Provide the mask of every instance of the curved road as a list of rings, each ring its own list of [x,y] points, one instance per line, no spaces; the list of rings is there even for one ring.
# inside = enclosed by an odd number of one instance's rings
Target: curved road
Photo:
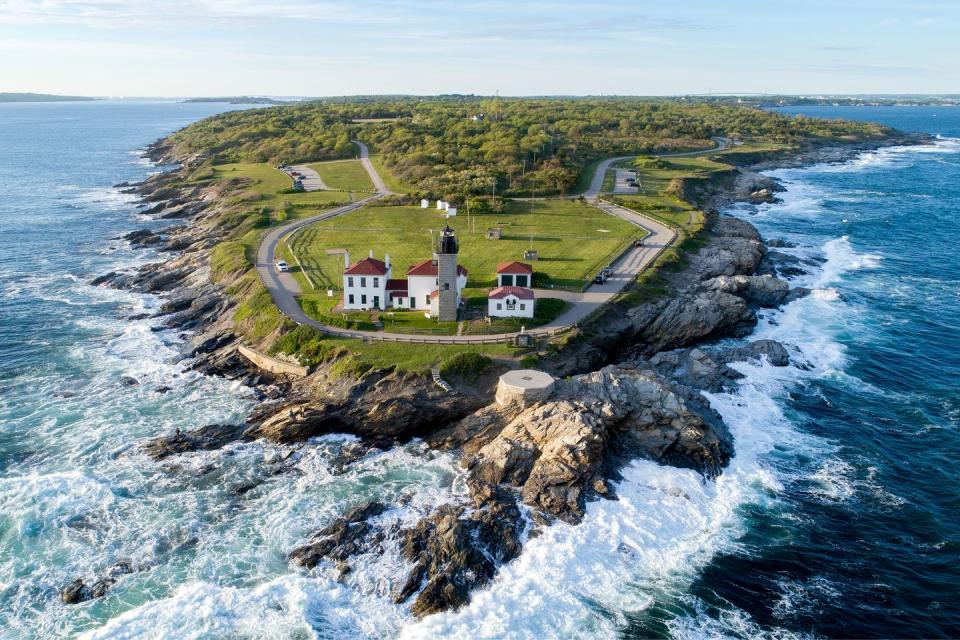
[[[302,291],[291,273],[279,273],[274,265],[276,249],[281,239],[308,225],[348,213],[391,193],[371,163],[367,146],[360,141],[353,141],[360,149],[361,161],[377,190],[375,194],[353,203],[270,230],[262,239],[257,252],[256,270],[282,313],[299,324],[308,324],[328,334],[365,339],[425,343],[488,343],[508,341],[518,333],[453,336],[400,334],[375,331],[344,330],[327,326],[306,316],[294,297]],[[606,172],[614,162],[635,156],[623,156],[604,160],[597,165],[590,187],[583,195],[601,210],[632,223],[650,232],[639,247],[630,246],[611,266],[614,272],[603,285],[590,285],[587,290],[579,293],[546,289],[535,289],[538,297],[554,297],[563,299],[572,304],[568,310],[548,324],[528,331],[532,335],[554,334],[583,320],[612,299],[657,257],[659,253],[674,241],[677,234],[673,229],[655,220],[618,206],[598,200]],[[729,146],[729,140],[722,138],[713,138],[718,147],[706,150],[661,154],[661,157],[693,156],[722,150]]]

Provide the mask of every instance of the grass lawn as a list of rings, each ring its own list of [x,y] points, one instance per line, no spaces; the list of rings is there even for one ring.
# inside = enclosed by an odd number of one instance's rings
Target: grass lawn
[[[410,344],[380,341],[363,342],[355,339],[329,337],[324,341],[344,347],[358,362],[378,368],[396,367],[402,370],[428,372],[434,366],[459,353],[482,353],[493,357],[500,356],[512,356],[517,354],[518,350],[506,344],[469,345]]]
[[[369,176],[359,160],[342,160],[307,165],[317,172],[328,187],[333,190],[367,192],[374,192],[374,186]]]
[[[473,231],[468,228],[468,217],[465,211],[449,221],[460,239],[460,261],[469,270],[469,286],[487,287],[495,285],[495,269],[498,262],[523,259],[523,252],[530,246],[539,251],[540,260],[534,263],[535,271],[557,287],[580,290],[602,266],[607,264],[632,240],[643,235],[642,229],[594,208],[574,201],[547,200],[535,202],[511,202],[506,212],[472,216]],[[447,222],[436,210],[405,206],[391,207],[368,207],[328,221],[319,222],[299,232],[293,242],[293,248],[304,267],[319,286],[339,289],[342,285],[342,256],[326,254],[330,249],[347,249],[354,261],[366,256],[372,248],[379,259],[389,252],[394,266],[394,277],[402,278],[408,266],[430,257],[432,253],[430,229],[435,235]],[[484,235],[485,229],[499,225],[503,230],[502,240],[487,240]]]

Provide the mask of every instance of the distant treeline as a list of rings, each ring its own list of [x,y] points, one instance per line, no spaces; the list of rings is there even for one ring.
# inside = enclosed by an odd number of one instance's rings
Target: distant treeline
[[[797,146],[826,141],[852,141],[885,137],[892,130],[877,124],[786,116],[739,104],[723,104],[685,99],[618,98],[481,98],[473,96],[407,97],[363,97],[348,99],[327,99],[264,109],[226,113],[194,123],[170,137],[178,156],[201,156],[217,162],[249,161],[277,163],[354,157],[355,151],[349,140],[361,139],[381,154],[387,167],[400,179],[424,194],[456,197],[484,193],[566,192],[572,188],[586,164],[602,157],[707,148],[714,136]]]
[[[255,104],[278,105],[288,104],[290,101],[279,100],[267,97],[237,96],[232,97],[203,97],[189,98],[182,101],[186,103],[221,103],[236,104],[240,105],[245,104]]]
[[[0,92],[0,103],[21,102],[56,102],[79,101],[89,101],[96,100],[96,98],[81,96],[73,96],[33,93],[4,93]]]

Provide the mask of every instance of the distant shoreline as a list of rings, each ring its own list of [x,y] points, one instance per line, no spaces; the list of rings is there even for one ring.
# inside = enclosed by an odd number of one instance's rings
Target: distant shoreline
[[[34,103],[57,102],[87,102],[101,100],[101,98],[97,98],[86,96],[73,96],[35,93],[0,93],[0,103]]]

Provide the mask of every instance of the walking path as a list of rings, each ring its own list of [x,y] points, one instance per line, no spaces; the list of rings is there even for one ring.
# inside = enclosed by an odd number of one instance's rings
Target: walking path
[[[570,302],[570,308],[547,325],[528,330],[531,335],[551,335],[561,332],[582,321],[613,298],[630,283],[677,237],[676,231],[658,221],[599,199],[605,175],[612,164],[635,156],[623,156],[604,160],[597,165],[590,187],[583,195],[595,207],[649,231],[641,246],[630,246],[611,266],[613,273],[604,284],[592,284],[583,292],[572,292],[547,289],[534,289],[537,297],[556,297]],[[281,312],[295,322],[312,326],[330,335],[386,341],[452,344],[505,342],[513,339],[518,332],[482,335],[418,335],[339,329],[325,325],[307,316],[298,304],[295,296],[302,291],[291,273],[281,273],[274,267],[276,247],[283,238],[310,224],[343,215],[391,193],[370,161],[368,147],[360,141],[353,141],[360,149],[361,161],[377,190],[375,194],[353,203],[270,230],[263,238],[258,249],[256,268],[261,279]],[[674,157],[699,155],[728,148],[730,142],[723,138],[713,138],[717,145],[714,149],[660,155]]]

